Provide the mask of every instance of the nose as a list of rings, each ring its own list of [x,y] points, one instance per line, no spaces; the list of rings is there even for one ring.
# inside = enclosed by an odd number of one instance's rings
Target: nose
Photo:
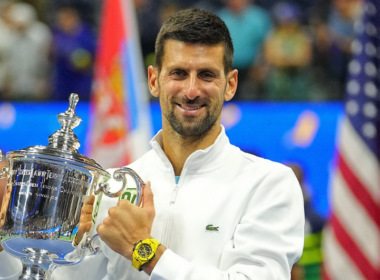
[[[186,91],[185,95],[189,100],[193,100],[197,98],[200,94],[199,82],[196,74],[191,74],[187,80]]]

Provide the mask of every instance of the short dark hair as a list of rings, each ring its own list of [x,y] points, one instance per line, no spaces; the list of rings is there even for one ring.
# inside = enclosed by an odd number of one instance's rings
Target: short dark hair
[[[157,37],[155,46],[156,62],[156,67],[161,70],[164,53],[164,46],[166,41],[170,39],[192,44],[217,45],[221,44],[224,48],[224,69],[226,74],[232,70],[233,56],[234,51],[230,33],[225,23],[216,15],[207,11],[195,8],[182,10],[172,16],[166,21],[163,24]]]

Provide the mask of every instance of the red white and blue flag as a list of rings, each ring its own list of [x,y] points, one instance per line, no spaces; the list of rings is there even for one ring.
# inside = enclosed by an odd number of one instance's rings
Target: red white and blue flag
[[[355,25],[356,38],[352,44],[353,56],[349,66],[349,73],[346,90],[345,113],[340,126],[336,169],[332,181],[331,203],[332,207],[331,216],[324,237],[324,280],[380,280],[380,166],[379,162],[380,154],[380,95],[379,91],[380,81],[380,0],[367,0],[363,2],[364,7],[361,21]]]
[[[149,141],[152,135],[147,82],[143,67],[143,63],[133,1],[127,0],[104,0],[101,21],[95,70],[95,77],[93,93],[91,104],[91,118],[89,138],[87,139],[88,155],[100,164],[103,168],[118,167],[125,165],[138,158],[149,149]]]

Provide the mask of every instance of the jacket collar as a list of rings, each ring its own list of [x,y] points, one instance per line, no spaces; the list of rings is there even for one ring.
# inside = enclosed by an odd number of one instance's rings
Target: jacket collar
[[[225,132],[225,129],[223,125],[221,125],[221,131],[214,143],[206,149],[201,149],[194,152],[189,156],[185,163],[184,169],[196,171],[197,170],[207,171],[210,169],[214,169],[223,163],[223,159],[227,156],[223,153],[229,145],[229,140]],[[167,168],[173,168],[169,160],[165,154],[162,148],[162,131],[160,130],[152,139],[150,143],[155,153],[158,157],[160,162]]]

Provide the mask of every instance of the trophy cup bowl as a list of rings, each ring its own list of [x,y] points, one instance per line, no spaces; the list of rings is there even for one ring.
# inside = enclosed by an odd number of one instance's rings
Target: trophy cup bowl
[[[98,248],[94,249],[92,240],[97,237],[86,235],[80,246],[74,246],[73,242],[79,223],[82,206],[90,195],[102,193],[112,197],[119,197],[126,187],[126,175],[129,174],[136,182],[137,194],[135,205],[140,205],[143,182],[139,176],[132,170],[125,167],[115,171],[113,178],[121,182],[121,188],[115,192],[110,191],[107,183],[112,176],[93,160],[76,152],[80,144],[72,129],[80,123],[81,119],[76,116],[75,107],[79,99],[76,94],[71,94],[69,110],[57,116],[62,128],[50,136],[48,146],[34,146],[7,153],[8,166],[0,172],[0,178],[7,178],[7,184],[0,213],[0,232],[1,244],[5,251],[21,260],[23,265],[23,272],[19,279],[50,279],[52,271],[59,265],[73,265],[78,263],[90,252],[94,254],[98,252]],[[2,154],[0,150],[0,162],[2,159]]]

